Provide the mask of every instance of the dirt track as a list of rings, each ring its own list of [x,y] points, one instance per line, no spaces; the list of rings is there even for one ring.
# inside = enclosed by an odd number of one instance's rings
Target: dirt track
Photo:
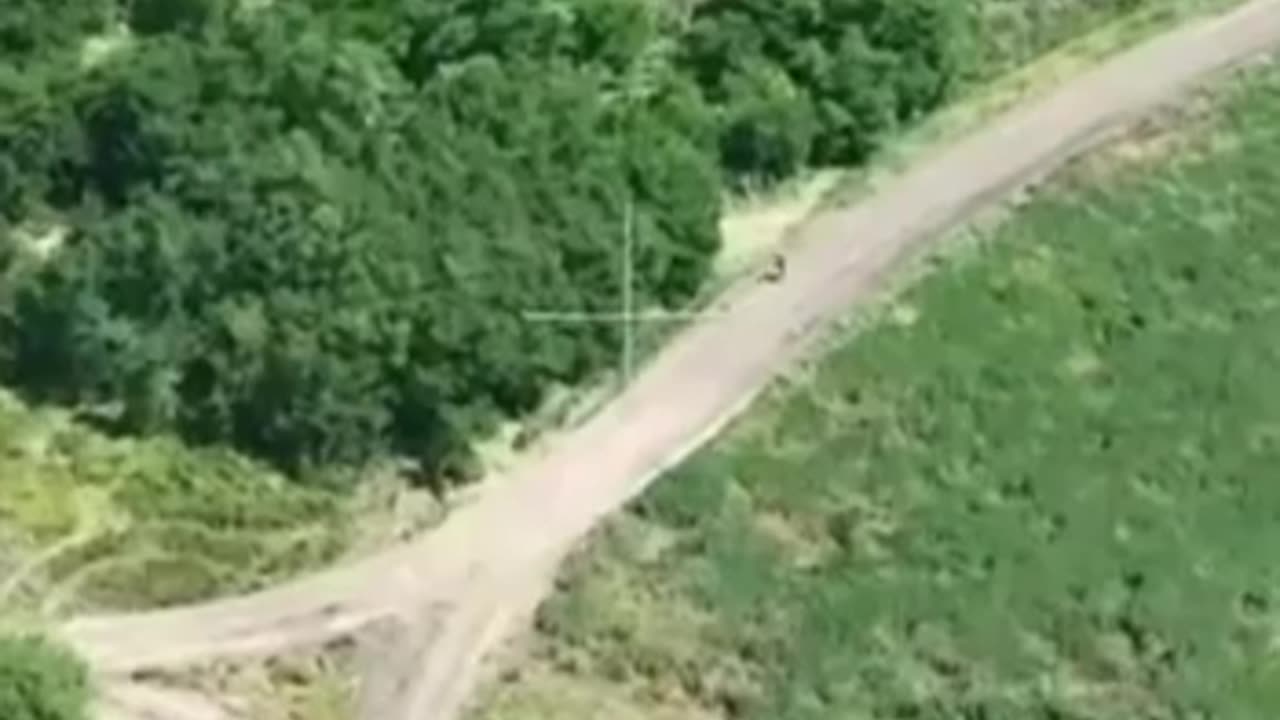
[[[197,693],[168,689],[158,689],[125,682],[112,685],[101,692],[95,714],[97,720],[236,720],[221,707]]]
[[[185,664],[214,657],[261,654],[347,635],[388,616],[414,617],[420,608],[435,607],[438,622],[405,652],[395,654],[404,661],[367,695],[367,717],[382,720],[450,718],[470,687],[477,662],[511,623],[535,605],[559,560],[588,530],[670,466],[719,431],[782,368],[794,360],[819,328],[875,292],[886,272],[941,231],[1105,137],[1107,133],[1215,72],[1280,44],[1280,0],[1257,0],[1230,14],[1171,33],[1082,76],[1054,95],[1008,114],[897,180],[870,201],[818,217],[808,226],[790,258],[787,282],[776,286],[748,283],[731,289],[716,305],[725,314],[689,328],[659,355],[614,403],[523,465],[494,491],[452,516],[444,526],[406,545],[360,563],[332,569],[258,594],[186,608],[140,614],[76,619],[62,628],[63,636],[102,674]]]

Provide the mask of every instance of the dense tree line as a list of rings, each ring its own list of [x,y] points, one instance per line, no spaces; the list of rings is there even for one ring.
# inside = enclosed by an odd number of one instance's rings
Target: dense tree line
[[[698,291],[718,246],[718,201],[727,181],[774,180],[809,163],[846,162],[863,158],[885,131],[938,103],[963,62],[956,5],[945,0],[709,0],[688,5],[668,0],[318,0],[266,3],[219,0],[22,0],[0,25],[0,379],[39,399],[69,404],[127,432],[175,431],[196,442],[229,444],[289,468],[363,461],[381,452],[408,453],[439,469],[465,456],[466,439],[495,418],[529,410],[551,382],[574,382],[612,358],[617,328],[531,325],[522,316],[529,309],[596,310],[612,306],[620,291],[620,219],[625,203],[635,202],[639,238],[636,283],[641,302],[677,305]],[[113,32],[121,41],[88,62],[84,38]]]
[[[112,0],[7,0],[0,15],[0,51],[7,67],[28,61],[52,49],[65,47],[91,34],[104,32],[109,26],[117,10]]]
[[[693,14],[681,60],[720,113],[722,160],[734,174],[776,179],[809,164],[846,164],[864,160],[886,132],[936,106],[962,73],[966,59],[965,3],[933,0],[704,0]]]

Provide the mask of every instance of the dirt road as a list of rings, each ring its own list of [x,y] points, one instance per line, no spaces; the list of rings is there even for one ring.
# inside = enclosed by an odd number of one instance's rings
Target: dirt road
[[[98,720],[242,720],[199,694],[180,690],[154,688],[126,682],[119,682],[103,688],[99,693],[94,715]]]
[[[436,607],[439,623],[400,670],[411,672],[369,696],[378,720],[448,718],[468,688],[478,659],[504,629],[537,601],[546,578],[564,554],[593,526],[671,465],[708,439],[745,406],[779,369],[794,361],[817,329],[872,294],[895,263],[974,211],[1041,174],[1208,75],[1280,44],[1280,0],[1255,0],[1235,12],[1167,35],[1117,58],[1047,98],[1013,112],[908,173],[868,201],[813,220],[789,260],[787,282],[777,285],[744,284],[730,289],[717,305],[724,315],[692,326],[669,345],[612,404],[520,467],[493,492],[452,516],[444,526],[413,542],[360,563],[340,567],[254,595],[169,611],[76,619],[62,628],[63,636],[101,672],[117,673],[245,654],[261,654],[347,635],[391,614],[411,618],[419,608]]]

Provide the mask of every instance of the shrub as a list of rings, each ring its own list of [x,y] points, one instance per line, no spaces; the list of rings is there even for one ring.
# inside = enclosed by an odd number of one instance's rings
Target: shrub
[[[88,675],[80,661],[66,651],[35,637],[0,636],[0,716],[8,720],[82,720],[86,719],[89,696]]]

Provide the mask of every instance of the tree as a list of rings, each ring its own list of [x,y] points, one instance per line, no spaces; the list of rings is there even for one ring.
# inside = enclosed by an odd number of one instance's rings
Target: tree
[[[225,12],[222,0],[129,0],[127,21],[132,31],[145,35],[175,32],[198,33]]]
[[[0,716],[8,720],[86,720],[89,697],[88,673],[79,660],[67,652],[33,636],[0,636]]]
[[[846,164],[863,160],[885,132],[938,105],[963,70],[965,60],[962,4],[941,0],[707,0],[695,6],[681,61],[721,112],[723,161],[734,174],[776,179],[805,163]]]
[[[723,82],[727,100],[722,109],[723,128],[720,143],[721,158],[727,170],[736,177],[775,181],[789,176],[805,166],[809,159],[819,129],[817,115],[809,93],[796,87],[790,77],[777,66],[763,61],[756,61],[733,70]]]
[[[90,34],[104,32],[116,16],[116,0],[7,0],[4,9],[0,14],[0,47],[5,48],[5,60],[17,60],[20,64],[51,51],[72,48]]]
[[[499,419],[533,409],[550,383],[573,383],[612,359],[617,327],[571,328],[528,323],[523,314],[534,307],[592,310],[613,306],[620,293],[621,208],[634,200],[644,228],[635,281],[640,302],[677,304],[696,292],[716,251],[719,178],[709,147],[708,111],[693,87],[674,74],[654,17],[636,0],[592,0],[563,13],[551,2],[470,5],[462,0],[382,10],[402,14],[416,46],[364,36],[371,22],[347,28],[299,3],[264,9],[246,21],[229,14],[199,33],[159,31],[136,38],[137,47],[76,78],[47,124],[15,123],[45,151],[12,170],[21,185],[57,189],[13,202],[19,215],[44,200],[72,229],[57,257],[17,274],[0,311],[0,377],[39,398],[73,406],[126,433],[176,432],[198,443],[228,444],[294,471],[331,464],[357,464],[387,451],[417,456],[429,467],[465,467],[466,440]],[[377,7],[346,9],[369,20]]]
[[[11,243],[9,229],[48,221],[67,229],[66,240],[46,259],[16,262],[12,246],[0,248],[0,379],[36,398],[65,405],[125,433],[175,433],[195,443],[231,446],[298,473],[315,466],[359,464],[386,452],[414,456],[429,468],[466,468],[468,440],[501,419],[531,411],[553,384],[579,382],[615,357],[618,326],[570,327],[526,322],[528,309],[596,311],[614,307],[621,292],[622,209],[634,206],[637,236],[634,285],[638,304],[676,306],[697,295],[718,248],[719,199],[726,180],[780,179],[810,163],[851,162],[871,152],[884,132],[932,107],[945,95],[957,62],[948,0],[706,0],[695,4],[638,0],[314,0],[277,3],[243,14],[230,0],[133,1],[120,5],[134,32],[127,48],[88,68],[40,59],[31,40],[33,72],[0,69],[0,243]],[[71,28],[64,44],[112,19],[114,4],[56,2]],[[26,0],[19,13],[0,19],[0,31],[44,38],[54,31]]]

